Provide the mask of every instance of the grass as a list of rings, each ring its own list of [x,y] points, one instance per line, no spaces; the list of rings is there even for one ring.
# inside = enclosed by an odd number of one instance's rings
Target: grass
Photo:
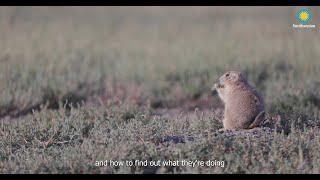
[[[293,12],[295,8],[289,7],[108,7],[0,7],[0,28],[0,173],[7,173],[319,173],[320,165],[320,82],[318,76],[320,72],[320,39],[316,37],[318,32],[293,30],[291,23],[295,23]],[[266,110],[271,117],[280,117],[279,127],[283,129],[283,133],[263,134],[259,137],[222,136],[214,134],[222,125],[217,114],[222,111],[222,105],[218,97],[210,94],[210,89],[214,81],[226,70],[240,70],[246,73],[250,81],[264,96],[266,103]],[[95,161],[113,160],[117,161],[136,160],[184,160],[225,160],[225,167],[166,167],[162,168],[142,167],[96,167]],[[194,136],[196,140],[178,144],[167,142],[158,144],[155,139],[167,136]]]

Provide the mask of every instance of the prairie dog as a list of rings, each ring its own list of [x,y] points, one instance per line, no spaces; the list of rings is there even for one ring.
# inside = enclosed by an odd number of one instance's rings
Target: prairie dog
[[[224,115],[223,124],[224,130],[245,129],[249,129],[260,126],[260,125],[264,119],[265,114],[264,107],[264,101],[262,97],[248,82],[245,76],[241,72],[235,71],[228,71],[219,78],[219,82],[215,84],[212,90],[216,90],[219,96],[224,104]]]

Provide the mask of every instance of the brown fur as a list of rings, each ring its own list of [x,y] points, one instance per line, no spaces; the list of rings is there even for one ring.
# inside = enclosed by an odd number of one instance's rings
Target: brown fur
[[[214,87],[217,91],[219,96],[223,102],[225,107],[223,123],[224,129],[248,129],[256,127],[259,127],[264,119],[264,101],[262,97],[247,81],[246,77],[240,72],[234,71],[227,72],[219,78],[219,83],[215,84]]]

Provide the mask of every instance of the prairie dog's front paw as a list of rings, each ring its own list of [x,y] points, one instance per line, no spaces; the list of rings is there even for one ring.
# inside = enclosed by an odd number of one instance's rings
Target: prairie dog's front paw
[[[216,91],[217,89],[217,87],[215,83],[211,88],[211,91]]]
[[[215,83],[211,89],[212,92],[217,91],[221,88],[223,87],[218,83]]]

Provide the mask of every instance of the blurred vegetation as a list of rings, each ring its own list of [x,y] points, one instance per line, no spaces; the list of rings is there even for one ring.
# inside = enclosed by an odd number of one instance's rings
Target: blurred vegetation
[[[142,173],[148,171],[141,167],[133,168],[125,167],[115,168],[94,166],[95,160],[104,160],[187,159],[191,160],[212,159],[225,160],[226,168],[190,168],[184,167],[168,169],[167,173],[319,173],[320,165],[320,140],[319,136],[320,114],[320,62],[320,39],[316,38],[319,32],[293,30],[292,25],[294,21],[294,7],[0,7],[0,173]],[[221,100],[210,94],[210,88],[219,76],[227,70],[240,70],[246,73],[250,81],[264,95],[268,115],[282,117],[278,125],[285,131],[256,138],[207,136],[209,132],[221,129],[221,124],[213,113],[202,113],[209,111],[213,112],[222,108]],[[168,143],[160,147],[153,142],[152,138],[168,135],[192,135],[198,137],[196,141],[179,144]],[[162,116],[154,116],[159,112],[171,112]]]

